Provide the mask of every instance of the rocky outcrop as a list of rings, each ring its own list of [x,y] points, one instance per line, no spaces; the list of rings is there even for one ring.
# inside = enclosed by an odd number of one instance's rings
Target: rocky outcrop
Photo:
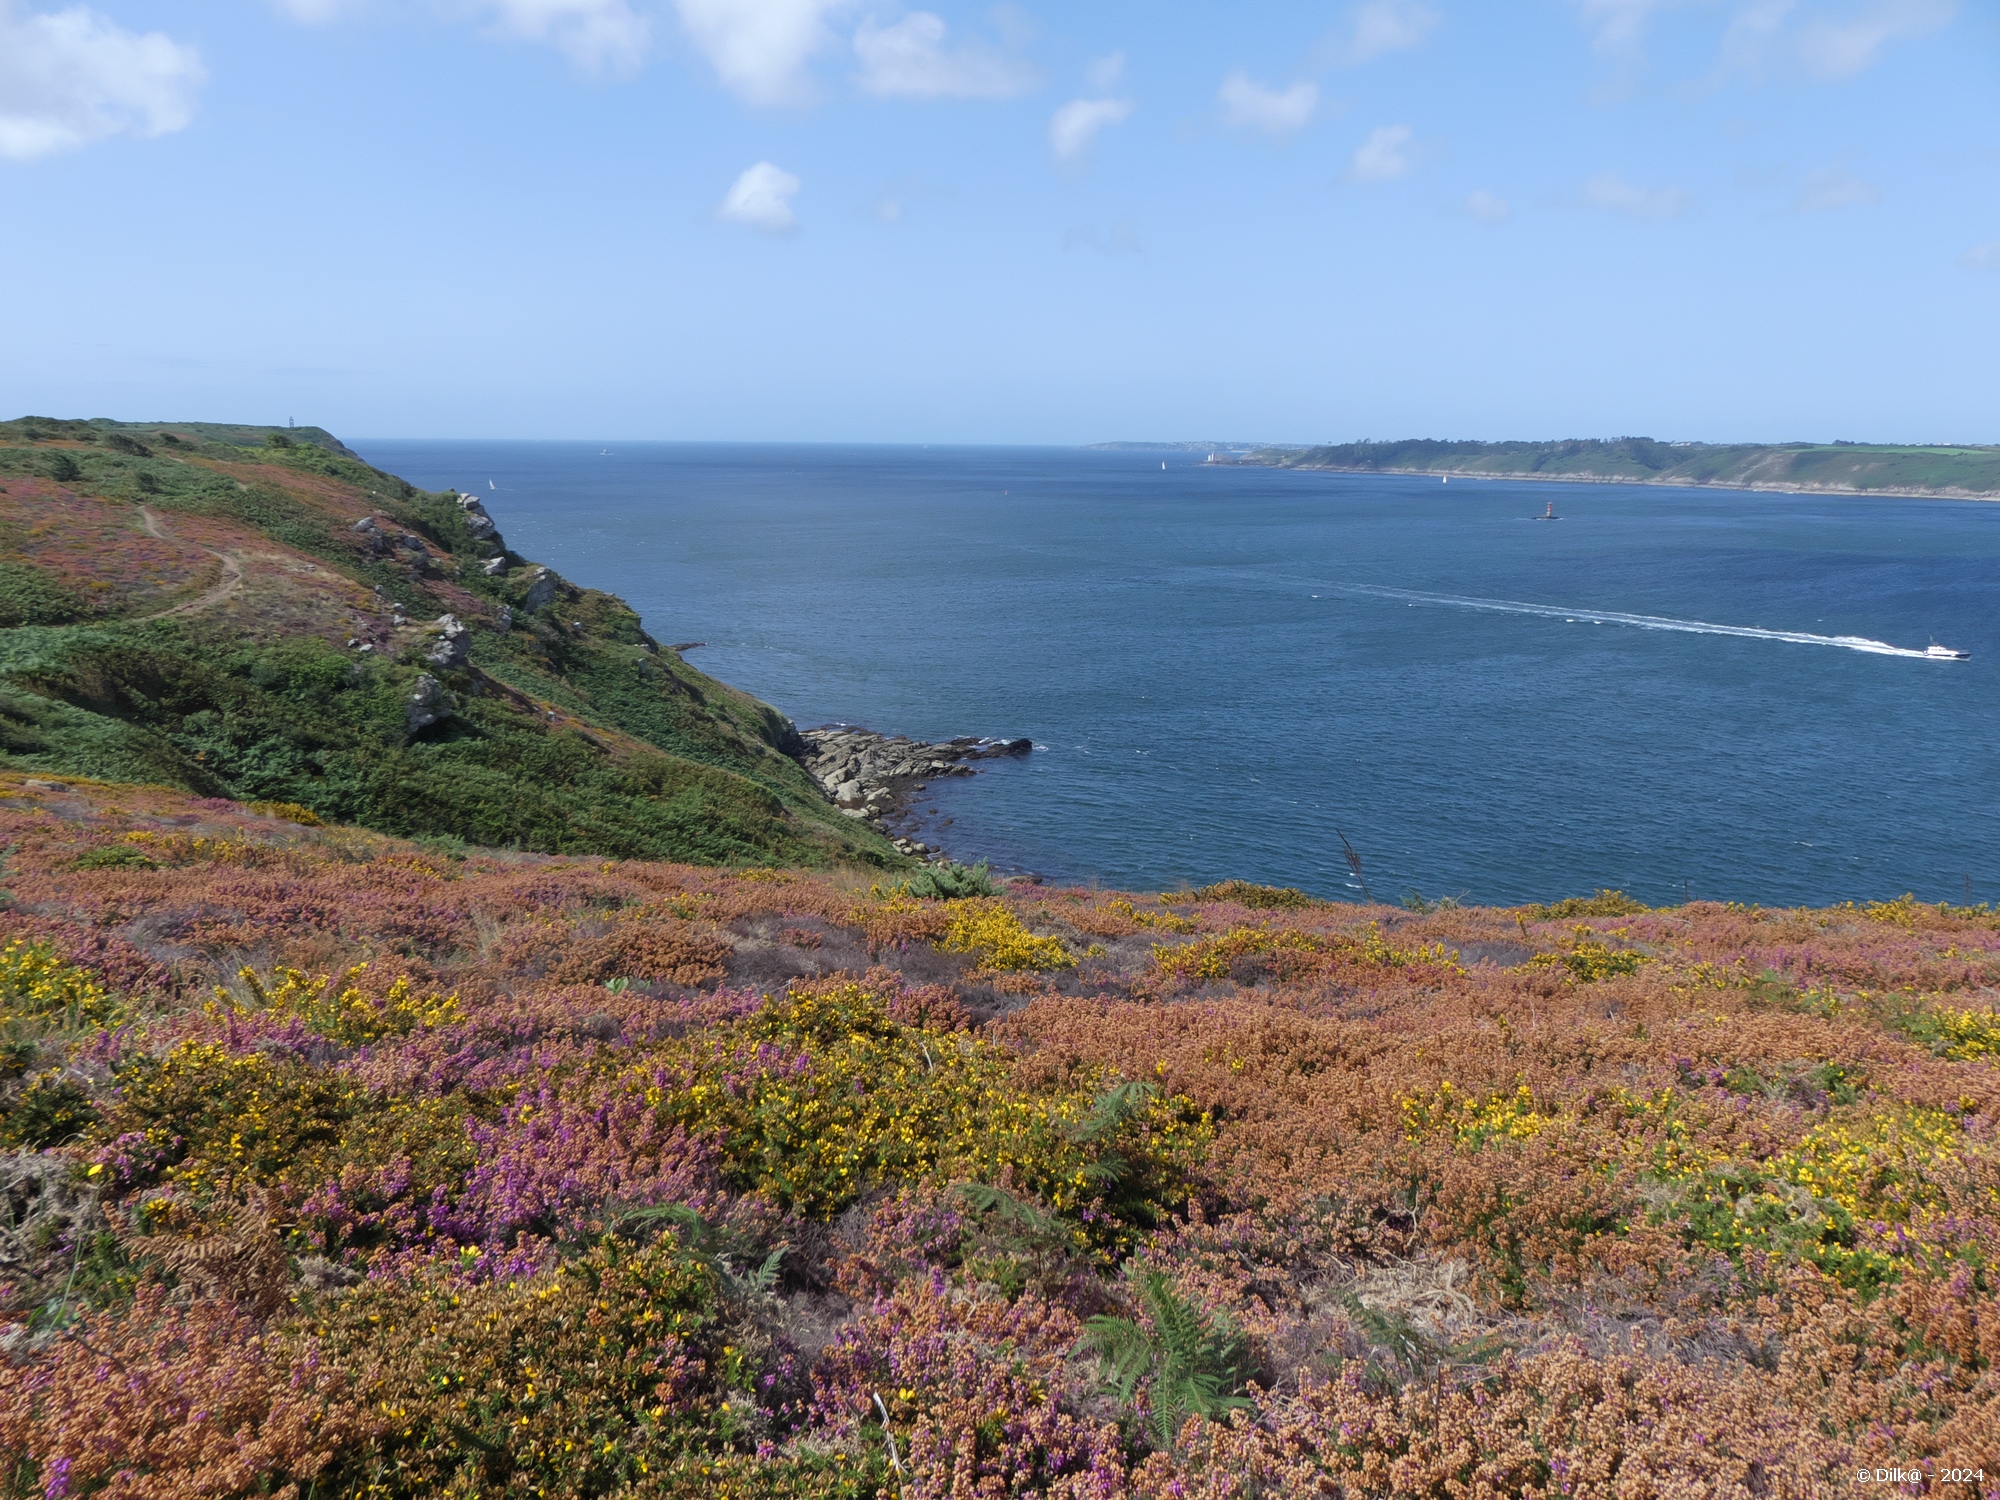
[[[536,613],[545,608],[555,598],[556,586],[555,576],[545,567],[538,567],[529,572],[530,586],[520,602],[521,610],[526,613]]]
[[[452,711],[450,696],[436,678],[425,672],[419,676],[406,703],[406,719],[409,732],[414,734],[449,716]]]
[[[460,493],[458,500],[464,523],[475,540],[483,542],[498,542],[499,536],[496,525],[478,498],[470,494]]]
[[[846,815],[866,821],[893,836],[905,820],[909,801],[937,778],[974,774],[973,762],[992,758],[1025,756],[1034,748],[1028,738],[994,740],[967,736],[933,744],[839,724],[801,732],[805,747],[798,757],[829,797]],[[897,837],[893,840],[902,851],[925,858],[941,852],[916,839]]]
[[[454,615],[446,613],[435,622],[436,635],[425,651],[425,660],[431,665],[442,670],[455,670],[463,668],[467,662],[471,640],[469,629]]]

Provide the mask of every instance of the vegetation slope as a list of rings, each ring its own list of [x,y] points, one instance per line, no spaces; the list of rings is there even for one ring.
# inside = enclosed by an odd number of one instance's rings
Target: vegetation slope
[[[650,638],[622,600],[562,580],[509,551],[488,516],[453,493],[426,493],[364,464],[321,430],[26,420],[0,423],[0,757],[19,768],[175,787],[201,796],[297,804],[325,820],[493,846],[727,863],[896,862],[879,836],[836,813],[791,754],[796,732],[776,711],[694,670]]]
[[[1462,442],[1415,440],[1259,450],[1240,461],[1274,466],[1364,472],[1409,472],[1483,477],[1632,482],[1793,490],[2000,498],[2000,447],[1896,446],[1851,443],[1766,445],[1665,443],[1643,438],[1550,442]]]
[[[213,798],[0,772],[8,941],[1,952],[0,1495],[796,1497],[1816,1496],[1845,1491],[1857,1470],[1917,1469],[1929,1495],[1989,1494],[2000,1467],[2000,1151],[2000,917],[1909,902],[1789,912],[1698,903],[1651,911],[1614,894],[1516,910],[1362,908],[1249,885],[1135,894],[930,881],[937,900],[849,875],[431,848]]]

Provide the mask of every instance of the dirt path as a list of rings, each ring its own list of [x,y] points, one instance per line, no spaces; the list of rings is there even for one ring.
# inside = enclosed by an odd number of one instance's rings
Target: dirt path
[[[241,555],[203,547],[222,564],[223,575],[220,582],[194,599],[168,609],[137,618],[142,621],[166,618],[208,609],[232,596],[244,582],[244,567]],[[157,515],[145,506],[140,506],[140,512],[145,530],[156,539],[182,541],[164,530]]]

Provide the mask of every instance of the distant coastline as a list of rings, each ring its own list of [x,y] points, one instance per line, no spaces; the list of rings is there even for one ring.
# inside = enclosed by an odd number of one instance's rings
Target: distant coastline
[[[1547,442],[1459,442],[1419,440],[1304,446],[1221,444],[1098,444],[1105,449],[1161,448],[1188,452],[1206,447],[1214,464],[1493,480],[1715,487],[1791,493],[1978,500],[2000,500],[2000,446],[1884,445],[1859,443],[1740,445],[1661,442],[1644,438]]]

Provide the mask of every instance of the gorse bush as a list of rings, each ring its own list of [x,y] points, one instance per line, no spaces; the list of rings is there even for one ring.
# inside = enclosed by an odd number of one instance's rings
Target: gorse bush
[[[85,970],[61,957],[50,943],[15,938],[0,950],[0,1026],[12,1027],[18,1023],[36,1023],[76,1031],[103,1028],[117,1023],[121,1009],[118,1001]]]
[[[1587,897],[1572,897],[1554,903],[1531,905],[1527,912],[1533,920],[1569,920],[1592,917],[1619,917],[1646,912],[1649,908],[1620,891],[1606,889]]]
[[[1212,902],[1231,902],[1255,909],[1282,910],[1307,910],[1323,904],[1298,889],[1290,887],[1276,888],[1239,880],[1228,880],[1196,889],[1190,893],[1194,900]]]
[[[1001,972],[1052,971],[1074,967],[1076,960],[1059,938],[1033,935],[1007,906],[993,900],[968,900],[955,905],[937,945],[942,952],[973,954],[981,968]]]
[[[1911,902],[1801,912],[1703,904],[1534,925],[1523,910],[1301,908],[1057,888],[935,899],[762,865],[749,871],[420,846],[213,799],[79,780],[59,790],[12,776],[0,801],[10,925],[0,952],[0,1495],[530,1496],[1181,1500],[1267,1494],[1828,1494],[1866,1465],[1942,1466],[1989,1447],[1999,1231],[1999,918]]]
[[[1038,1198],[1058,1214],[1088,1221],[1099,1237],[1125,1236],[1188,1196],[1190,1175],[1207,1144],[1207,1122],[1149,1087],[1026,1093],[1013,1082],[1011,1058],[987,1041],[893,1019],[877,996],[854,984],[792,994],[712,1036],[674,1068],[663,1060],[637,1069],[628,1083],[696,1137],[716,1141],[725,1173],[742,1186],[806,1216],[828,1218],[885,1183],[960,1180],[1001,1184]]]
[[[333,1042],[359,1046],[406,1034],[414,1029],[440,1026],[458,1018],[458,997],[418,996],[408,975],[397,978],[382,997],[369,997],[354,982],[365,973],[365,964],[348,970],[337,982],[331,975],[312,979],[297,969],[280,968],[273,976],[276,985],[266,986],[251,968],[240,969],[238,979],[250,993],[253,1008],[280,1020],[295,1019],[311,1032]],[[234,1003],[226,990],[216,990],[218,1004],[228,1008]]]

